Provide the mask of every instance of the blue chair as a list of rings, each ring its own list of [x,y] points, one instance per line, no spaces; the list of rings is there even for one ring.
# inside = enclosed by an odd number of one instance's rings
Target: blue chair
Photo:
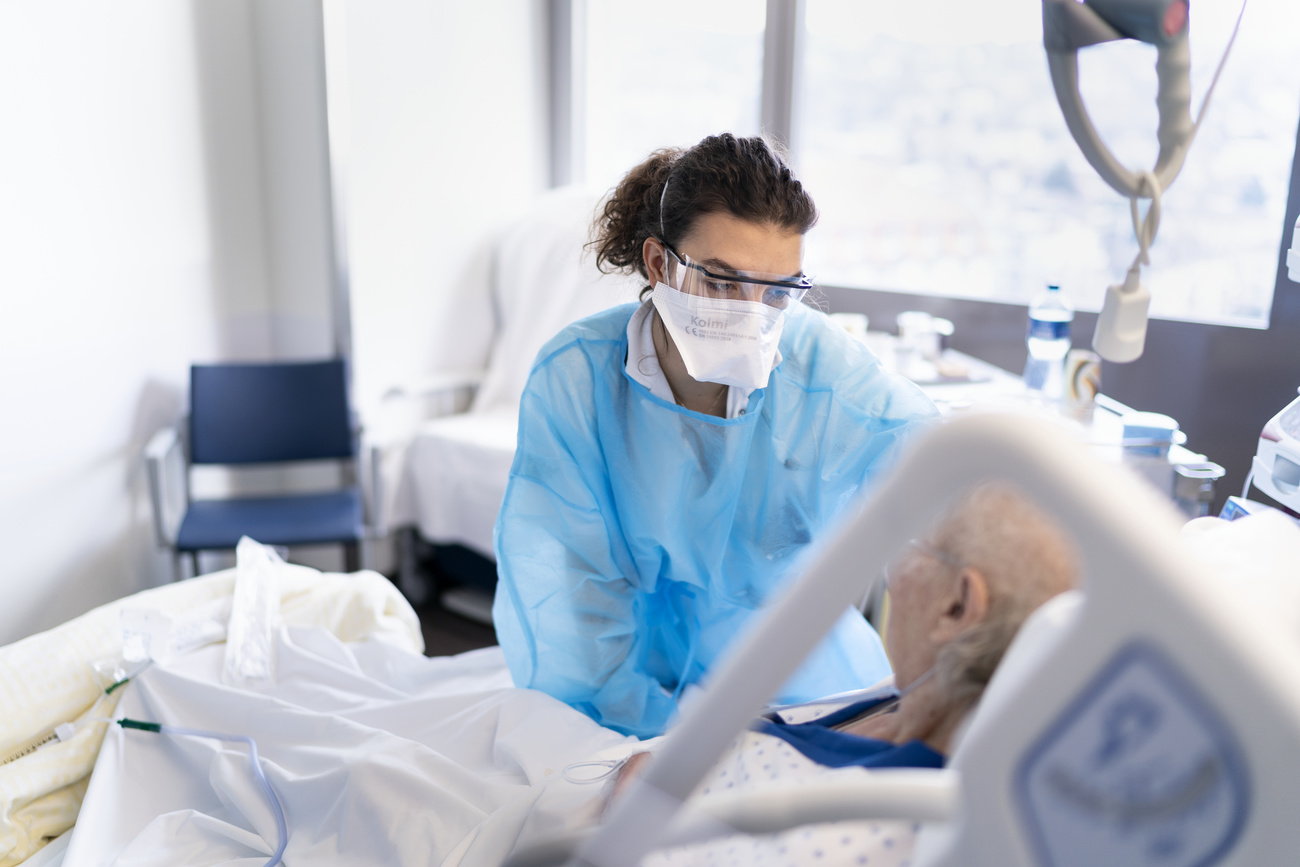
[[[244,534],[266,544],[281,546],[342,543],[349,572],[359,567],[360,541],[366,536],[365,500],[359,483],[359,430],[349,404],[346,362],[337,359],[319,362],[293,363],[193,365],[191,369],[190,412],[183,435],[174,429],[156,434],[146,451],[156,534],[160,543],[174,552],[178,574],[180,555],[189,555],[194,575],[198,573],[198,551],[233,549]],[[190,499],[190,467],[204,465],[236,467],[326,460],[345,461],[347,485],[323,492],[218,499]],[[167,464],[177,445],[183,445],[183,515],[178,522],[167,520]]]

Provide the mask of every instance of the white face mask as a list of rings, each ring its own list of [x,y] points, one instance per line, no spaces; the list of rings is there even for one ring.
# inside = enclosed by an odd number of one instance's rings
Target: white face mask
[[[654,305],[680,353],[690,376],[696,380],[752,389],[765,387],[769,379],[783,327],[784,311],[758,302],[707,298],[683,293],[661,282],[654,287],[652,298]]]

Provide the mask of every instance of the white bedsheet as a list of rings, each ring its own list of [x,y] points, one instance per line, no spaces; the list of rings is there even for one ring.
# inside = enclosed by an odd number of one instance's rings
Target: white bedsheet
[[[549,191],[495,239],[490,291],[497,322],[487,369],[468,413],[431,420],[409,435],[395,435],[397,441],[412,439],[409,449],[393,444],[389,461],[390,488],[395,491],[391,517],[393,526],[417,523],[423,536],[432,542],[465,544],[492,559],[492,530],[503,497],[515,449],[519,401],[536,354],[549,339],[570,323],[618,304],[636,300],[642,281],[619,274],[602,274],[586,244],[602,190],[571,187]]]
[[[264,694],[221,684],[222,645],[210,646],[166,667],[156,666],[131,683],[117,714],[143,720],[254,736],[270,781],[284,804],[290,833],[286,865],[500,865],[517,846],[598,821],[607,785],[566,780],[566,766],[623,757],[655,745],[620,736],[541,692],[513,688],[498,648],[431,660],[380,642],[344,644],[323,628],[289,626],[278,635],[278,685]],[[262,865],[278,843],[274,816],[251,775],[243,746],[111,727],[107,735],[62,866]],[[720,865],[810,863],[896,867],[909,859],[915,828],[908,822],[826,824],[765,837],[731,838],[651,855],[646,865]],[[704,780],[701,796],[755,785],[790,784],[871,772],[856,768],[825,770],[770,736],[747,732]],[[600,768],[572,768],[572,778],[598,777]]]
[[[89,714],[107,684],[96,679],[94,663],[119,659],[123,651],[122,616],[127,611],[150,611],[173,620],[180,633],[193,636],[203,633],[182,626],[216,625],[223,634],[237,570],[229,570],[142,592],[108,604],[49,630],[0,649],[0,746],[9,753],[58,726]],[[41,851],[47,839],[65,833],[76,821],[89,774],[96,760],[106,726],[92,723],[80,726],[71,740],[53,743],[0,768],[0,867],[17,864]],[[321,627],[345,641],[381,640],[412,656],[424,648],[417,616],[388,579],[371,571],[347,575],[326,574],[301,566],[283,565],[279,571],[281,621],[291,625]],[[120,689],[93,711],[96,716],[113,712]]]
[[[278,685],[268,694],[238,690],[220,683],[223,646],[206,647],[166,667],[155,666],[130,685],[117,713],[138,719],[254,736],[269,779],[284,803],[290,834],[285,864],[500,865],[520,838],[527,840],[594,821],[601,804],[601,786],[565,782],[564,766],[594,756],[622,757],[638,748],[637,742],[608,730],[544,693],[513,688],[497,648],[431,660],[377,641],[347,645],[322,629],[289,627],[278,634]],[[66,867],[95,865],[262,864],[277,843],[274,816],[252,778],[243,746],[112,728],[105,739],[64,863]]]
[[[493,558],[493,528],[502,503],[515,451],[518,416],[515,410],[445,416],[424,423],[415,434],[407,454],[407,470],[415,506],[413,517],[423,538],[442,543],[455,542],[469,547],[486,557]]]

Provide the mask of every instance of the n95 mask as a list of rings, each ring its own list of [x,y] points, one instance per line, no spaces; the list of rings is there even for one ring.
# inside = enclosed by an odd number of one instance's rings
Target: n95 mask
[[[684,293],[661,282],[654,287],[652,301],[667,331],[678,348],[689,374],[697,381],[718,383],[745,389],[758,389],[767,385],[783,328],[784,310],[757,302],[727,299],[712,299]]]

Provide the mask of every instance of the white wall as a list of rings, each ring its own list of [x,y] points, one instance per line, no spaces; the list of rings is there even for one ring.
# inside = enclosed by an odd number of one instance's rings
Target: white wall
[[[546,180],[544,3],[540,0],[435,0],[353,0],[346,7],[349,136],[348,185],[353,337],[358,402],[371,411],[386,388],[427,372],[484,365],[493,321],[487,299],[469,289],[486,281],[488,233],[542,191]]]
[[[191,362],[323,356],[333,351],[331,206],[324,126],[319,0],[121,0],[109,5],[86,0],[10,0],[0,4],[0,401],[0,643],[6,643],[170,577],[169,563],[153,544],[141,452],[150,435],[182,415]],[[541,191],[545,176],[544,0],[344,1],[348,61],[349,173],[354,340],[359,403],[375,399],[389,384],[437,369],[483,364],[493,318],[486,297],[467,297],[466,286],[485,282],[487,233]]]
[[[310,0],[278,0],[278,15],[246,0],[128,0],[107,4],[84,0],[11,0],[0,5],[0,344],[0,597],[0,643],[14,640],[168,577],[167,562],[153,547],[141,452],[150,434],[181,415],[190,362],[329,354],[331,341],[328,271],[328,211],[321,137],[310,130],[324,119],[285,109],[321,83],[292,70],[309,62],[314,38],[300,24],[320,8]],[[278,63],[275,70],[277,87],[266,87],[266,73]]]
[[[258,114],[269,283],[272,338],[277,358],[319,358],[334,354],[330,287],[334,279],[334,256],[326,102],[324,36],[321,0],[254,0],[252,14],[258,89]],[[197,0],[210,7],[224,0]]]

